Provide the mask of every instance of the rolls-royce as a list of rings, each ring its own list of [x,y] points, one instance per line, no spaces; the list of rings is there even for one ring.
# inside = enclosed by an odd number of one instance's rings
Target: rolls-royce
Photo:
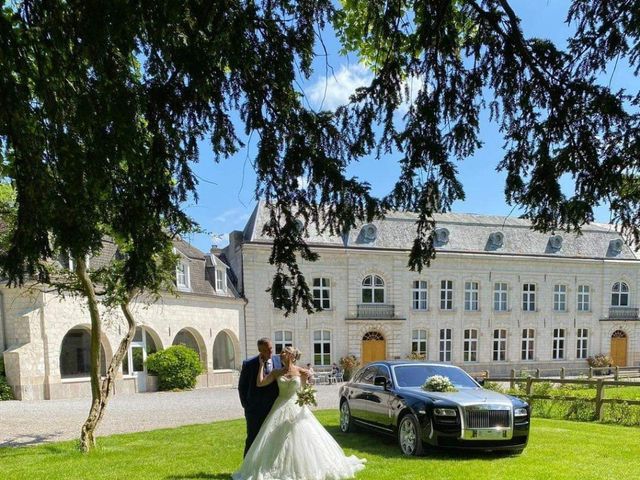
[[[405,361],[381,361],[368,364],[357,372],[352,379],[340,387],[340,431],[347,433],[359,426],[396,436],[401,450],[406,456],[422,455],[426,446],[449,447],[488,450],[507,450],[518,454],[527,446],[530,423],[530,408],[527,403],[517,398],[485,389],[461,368],[446,364]],[[422,387],[427,379],[436,375],[447,377],[456,391],[444,392],[425,391]]]

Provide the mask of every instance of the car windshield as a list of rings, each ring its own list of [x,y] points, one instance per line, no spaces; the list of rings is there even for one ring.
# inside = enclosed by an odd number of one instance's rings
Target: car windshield
[[[400,366],[395,366],[394,371],[398,387],[417,387],[421,386],[425,383],[426,379],[432,376],[437,375],[448,377],[452,383],[456,388],[476,388],[479,386],[462,370],[454,367],[450,367],[434,365],[404,365]]]

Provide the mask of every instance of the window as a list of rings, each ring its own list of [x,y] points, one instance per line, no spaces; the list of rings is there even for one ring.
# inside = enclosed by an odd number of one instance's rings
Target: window
[[[523,311],[536,311],[536,285],[529,283],[524,283],[522,289],[522,307]]]
[[[465,329],[464,332],[463,357],[465,362],[477,362],[478,338],[478,331],[475,329]]]
[[[196,338],[192,332],[186,329],[181,329],[176,335],[172,343],[174,345],[183,345],[198,353],[202,360],[203,354],[201,351],[200,346]]]
[[[471,281],[469,282],[465,282],[465,298],[464,309],[467,311],[479,311],[479,283]]]
[[[412,330],[412,337],[411,352],[417,354],[426,356],[427,352],[427,330]]]
[[[521,360],[534,360],[534,346],[535,334],[534,329],[523,329],[522,334],[522,341]]]
[[[415,310],[428,310],[427,282],[428,281],[417,280],[413,282],[412,297],[413,298],[412,307]]]
[[[274,336],[274,345],[276,354],[280,354],[285,347],[293,345],[292,338],[292,331],[287,331],[281,330],[283,331],[275,331]]]
[[[493,361],[506,361],[506,343],[507,333],[505,329],[495,329],[493,333]]]
[[[185,261],[182,260],[177,263],[176,268],[176,286],[180,289],[190,289],[189,274],[189,264]]]
[[[591,310],[590,305],[590,286],[586,285],[579,285],[577,292],[577,310],[580,311],[587,312]]]
[[[87,377],[90,375],[90,348],[91,334],[88,329],[80,328],[73,328],[67,332],[62,341],[60,352],[60,372],[62,378]],[[101,375],[106,375],[106,358],[104,348],[101,344],[100,350],[101,360]]]
[[[215,279],[216,290],[222,292],[226,291],[226,269],[223,267],[215,267],[214,271]]]
[[[553,334],[552,357],[555,361],[556,360],[564,359],[565,343],[565,329],[553,329]]]
[[[445,362],[451,362],[452,335],[452,329],[440,329],[439,354],[439,360]]]
[[[611,302],[611,306],[629,306],[629,288],[627,284],[623,282],[615,282],[612,288]]]
[[[554,311],[563,312],[567,311],[567,304],[566,300],[567,294],[567,289],[566,285],[560,284],[556,284],[554,287]]]
[[[326,310],[331,308],[330,299],[330,294],[331,286],[330,279],[321,277],[313,279],[313,301],[314,307],[318,310]]]
[[[213,352],[213,366],[214,370],[225,369],[236,369],[235,352],[232,339],[228,333],[221,331],[217,335],[214,341]]]
[[[508,290],[507,283],[498,282],[494,284],[494,311],[508,311]]]
[[[453,280],[441,280],[441,297],[440,310],[453,310]]]
[[[362,303],[384,303],[385,299],[385,284],[383,279],[377,275],[368,275],[362,282]]]
[[[318,330],[314,332],[314,365],[323,366],[327,366],[331,365],[331,332],[327,330]]]
[[[588,329],[583,328],[579,328],[577,331],[577,342],[576,359],[586,359],[588,356]]]

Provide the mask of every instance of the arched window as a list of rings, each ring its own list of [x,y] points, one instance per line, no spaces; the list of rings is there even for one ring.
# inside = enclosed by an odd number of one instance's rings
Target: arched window
[[[627,284],[623,282],[617,282],[613,284],[611,298],[611,306],[629,306],[629,288]]]
[[[228,333],[221,331],[215,338],[213,349],[213,366],[214,370],[225,369],[235,369],[236,367],[235,351],[232,339]]]
[[[385,302],[385,284],[383,279],[377,275],[367,275],[362,282],[362,303],[372,303],[381,304]]]
[[[90,375],[90,344],[91,334],[89,330],[84,328],[73,328],[64,337],[61,345],[60,362],[60,372],[62,378],[87,377]],[[102,345],[100,350],[101,360],[101,375],[106,375],[106,357],[104,348]]]
[[[201,356],[200,348],[198,343],[195,337],[192,333],[185,329],[179,331],[175,338],[174,337],[173,345],[183,345],[190,348],[196,352]]]
[[[371,331],[364,334],[362,340],[365,341],[385,341],[384,336],[380,333],[376,331]]]

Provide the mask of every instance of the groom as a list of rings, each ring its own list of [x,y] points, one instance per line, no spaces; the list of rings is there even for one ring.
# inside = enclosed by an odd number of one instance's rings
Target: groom
[[[274,369],[279,369],[282,365],[278,355],[273,356],[273,346],[270,338],[260,338],[257,343],[259,355],[246,360],[243,363],[238,386],[240,400],[245,413],[247,432],[244,453],[245,457],[251,445],[256,437],[278,394],[278,386],[276,382],[263,387],[258,387],[256,383],[261,358],[265,362],[264,371],[265,377]]]

